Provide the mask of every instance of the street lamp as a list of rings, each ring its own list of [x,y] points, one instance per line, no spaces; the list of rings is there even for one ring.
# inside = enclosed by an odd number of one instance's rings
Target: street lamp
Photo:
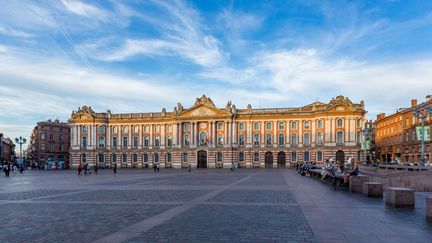
[[[424,125],[424,119],[429,116],[432,115],[432,108],[431,106],[427,106],[424,102],[419,108],[415,108],[413,109],[414,115],[415,116],[421,119],[421,156],[420,165],[423,166],[425,165],[424,150],[424,136],[425,132]]]
[[[365,128],[361,130],[362,133],[364,138],[363,145],[365,153],[365,159],[366,163],[368,162],[367,159],[367,154],[368,146],[369,144],[367,142],[370,135],[371,129],[372,128],[368,127],[367,126],[365,123]]]
[[[25,144],[26,143],[26,139],[21,137],[21,135],[19,138],[15,138],[15,142],[20,145],[20,162],[21,166],[23,164],[22,151],[22,144]]]

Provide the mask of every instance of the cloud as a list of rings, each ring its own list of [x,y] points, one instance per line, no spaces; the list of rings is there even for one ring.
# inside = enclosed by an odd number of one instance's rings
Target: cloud
[[[23,31],[17,30],[12,29],[1,26],[0,27],[0,34],[2,34],[7,36],[23,38],[32,38],[36,36],[34,35]]]
[[[89,18],[96,19],[100,20],[100,21],[105,23],[109,21],[109,16],[110,14],[106,11],[92,5],[75,0],[62,0],[61,2],[67,10],[75,14]]]

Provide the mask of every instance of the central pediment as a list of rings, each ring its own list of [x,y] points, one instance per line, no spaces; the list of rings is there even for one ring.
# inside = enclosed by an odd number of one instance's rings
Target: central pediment
[[[230,115],[225,111],[223,111],[216,108],[207,106],[202,104],[200,104],[195,106],[194,106],[189,109],[185,111],[181,114],[178,116],[183,117],[209,117],[225,115]]]

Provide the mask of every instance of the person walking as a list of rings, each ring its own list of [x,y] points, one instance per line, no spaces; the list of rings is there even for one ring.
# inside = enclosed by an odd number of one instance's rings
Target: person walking
[[[117,165],[115,162],[113,170],[114,174],[118,173],[117,172]]]
[[[234,171],[234,162],[232,162],[231,165],[231,171]]]
[[[82,169],[82,165],[80,163],[77,168],[78,174],[79,177],[81,174]]]
[[[6,177],[9,177],[10,169],[10,165],[8,164],[10,163],[4,165],[4,172]]]
[[[98,171],[98,167],[96,164],[94,167],[94,174],[96,175]]]
[[[191,172],[192,168],[190,162],[188,166],[188,171]]]
[[[157,171],[159,174],[160,170],[160,166],[159,163],[155,165],[157,166]]]
[[[153,165],[154,173],[156,173],[157,167],[155,163]]]

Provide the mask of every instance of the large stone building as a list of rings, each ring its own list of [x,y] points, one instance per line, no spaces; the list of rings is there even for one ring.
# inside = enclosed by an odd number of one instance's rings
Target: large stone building
[[[386,116],[385,113],[378,114],[375,122],[376,132],[376,149],[377,157],[382,162],[387,162],[391,161],[415,163],[420,161],[421,151],[421,141],[417,140],[415,127],[420,125],[421,121],[418,117],[414,116],[413,111],[414,108],[419,108],[422,104],[432,106],[432,96],[427,96],[426,101],[421,104],[418,104],[416,99],[411,100],[411,107],[398,109],[396,113]],[[431,146],[431,142],[425,142],[425,161],[430,163]],[[429,116],[425,121],[425,126],[431,126],[431,117]]]
[[[33,130],[30,138],[30,142],[27,155],[30,162],[35,163],[41,166],[48,164],[66,168],[69,166],[70,131],[69,124],[57,120],[53,121],[50,120],[46,121],[38,122]]]
[[[11,162],[15,161],[15,145],[11,139],[7,137],[4,137],[3,133],[0,133],[0,163],[2,164],[6,162]]]
[[[354,104],[347,98],[340,96],[334,98],[327,104],[316,102],[302,107],[292,108],[254,109],[250,105],[245,109],[238,109],[229,101],[225,108],[217,108],[210,98],[204,96],[197,98],[193,106],[186,109],[179,103],[170,113],[163,108],[161,112],[143,113],[113,114],[109,111],[102,113],[96,113],[89,107],[84,106],[73,112],[70,120],[71,132],[71,146],[70,155],[73,166],[85,163],[102,166],[112,166],[114,162],[123,167],[147,167],[153,163],[160,163],[161,167],[170,167],[179,168],[191,165],[198,168],[230,167],[233,161],[243,167],[284,167],[297,162],[306,161],[322,162],[331,157],[344,161],[348,156],[357,157],[361,156],[360,147],[361,131],[365,121],[364,103]]]

